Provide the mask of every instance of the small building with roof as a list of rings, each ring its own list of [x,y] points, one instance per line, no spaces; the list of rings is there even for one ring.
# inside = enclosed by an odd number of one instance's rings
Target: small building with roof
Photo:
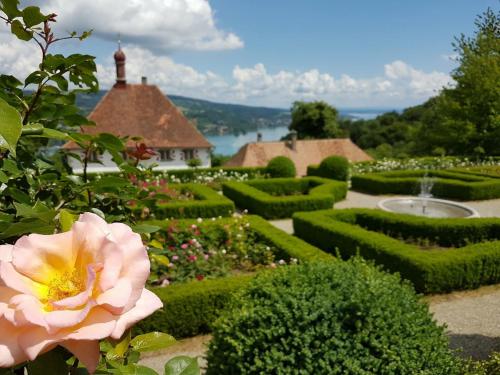
[[[149,148],[154,149],[154,155],[148,160],[142,161],[143,164],[157,164],[157,168],[162,170],[187,168],[190,159],[198,159],[201,167],[211,167],[211,150],[212,146],[190,121],[183,114],[161,91],[157,86],[148,84],[146,78],[142,78],[141,84],[130,84],[126,82],[125,67],[126,57],[120,46],[114,56],[116,67],[116,82],[95,107],[88,117],[97,125],[82,128],[82,132],[86,134],[110,133],[120,137],[141,137],[139,141],[129,140],[126,148],[133,151],[138,143],[143,143]],[[116,171],[117,167],[109,154],[98,155],[94,153],[90,158],[87,171],[92,172],[99,172]],[[72,141],[63,146],[66,150],[79,154],[83,158],[83,151]],[[71,157],[69,161],[73,170],[77,173],[82,171],[82,163]]]
[[[246,167],[265,167],[271,159],[277,156],[284,156],[290,158],[295,164],[298,176],[305,176],[309,165],[317,165],[325,158],[331,156],[342,156],[353,162],[368,161],[373,159],[370,156],[355,144],[348,138],[325,139],[303,140],[297,140],[296,134],[292,133],[291,140],[271,142],[265,142],[260,139],[256,142],[248,143],[240,148],[239,151],[224,165],[233,167],[237,166]]]

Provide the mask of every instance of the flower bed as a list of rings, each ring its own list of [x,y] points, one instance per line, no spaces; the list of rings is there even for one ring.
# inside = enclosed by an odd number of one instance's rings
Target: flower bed
[[[248,181],[244,183],[240,182],[227,182],[223,184],[223,193],[228,197],[235,202],[236,206],[242,209],[247,209],[252,213],[260,215],[268,219],[282,218],[289,217],[295,212],[300,211],[309,211],[328,208],[332,207],[334,203],[345,198],[347,191],[347,183],[315,177],[307,177],[302,179],[288,178],[282,178]]]
[[[165,330],[176,337],[186,337],[209,332],[211,323],[216,319],[227,304],[232,293],[251,280],[253,274],[240,273],[226,277],[175,283],[165,287],[157,287],[152,289],[164,303],[164,308],[138,325],[139,332],[148,332],[152,327],[156,330]],[[276,228],[258,216],[247,216],[244,220],[249,224],[248,231],[250,236],[254,236],[256,245],[270,247],[275,259],[282,259],[288,262],[294,257],[299,263],[313,260],[324,261],[333,260],[333,257],[313,246]],[[201,224],[196,221],[185,221],[181,224],[205,226],[207,235],[213,234],[214,226],[229,225],[233,218],[223,218],[214,222],[205,220]],[[151,224],[159,225],[165,228],[169,226],[168,222],[151,222]],[[186,243],[184,239],[180,237],[180,243]],[[153,250],[153,254],[159,254],[156,250]],[[152,259],[156,263],[154,255]]]
[[[153,264],[151,281],[153,285],[168,285],[186,281],[210,279],[244,273],[251,273],[264,268],[275,268],[280,265],[297,263],[297,259],[292,257],[277,258],[278,251],[274,245],[262,241],[252,227],[249,219],[245,216],[235,215],[232,219],[215,218],[208,220],[197,219],[196,223],[189,221],[169,221],[166,227],[164,222],[160,222],[162,229],[152,234],[150,245],[151,256],[158,261]]]
[[[462,200],[479,200],[500,198],[500,179],[493,178],[454,171],[420,171],[397,171],[365,174],[352,176],[351,182],[353,190],[374,194],[396,194],[415,195],[419,193],[420,187],[420,179],[426,175],[435,179],[432,191],[433,196],[444,198]]]
[[[144,218],[158,219],[171,218],[198,218],[196,217],[208,218],[222,216],[229,216],[235,211],[234,203],[207,186],[196,184],[172,184],[164,185],[160,184],[147,185],[151,192],[148,199],[138,202],[131,202],[132,208],[139,215]]]
[[[327,210],[308,213],[296,213],[293,218],[296,235],[328,252],[339,252],[342,257],[347,258],[359,253],[363,257],[374,261],[392,272],[399,272],[403,278],[410,280],[418,291],[426,293],[439,293],[453,290],[474,288],[483,285],[500,282],[500,219],[432,219],[366,209],[350,209],[348,210]]]
[[[429,157],[415,158],[395,159],[385,158],[372,161],[353,163],[352,166],[352,174],[360,174],[401,170],[439,170],[457,168],[464,168],[480,166],[481,167],[496,166],[500,166],[500,157],[488,157],[481,160],[466,158],[468,157],[455,157],[450,156],[446,157]]]

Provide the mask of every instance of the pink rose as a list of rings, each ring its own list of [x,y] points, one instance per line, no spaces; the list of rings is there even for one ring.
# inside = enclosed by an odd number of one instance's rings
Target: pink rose
[[[186,249],[188,248],[188,244],[185,243],[181,245],[181,248],[185,250]]]
[[[21,238],[13,245],[0,245],[0,367],[10,367],[28,360],[33,360],[40,354],[60,345],[74,354],[87,368],[90,373],[95,371],[99,358],[99,340],[109,337],[117,339],[132,325],[163,306],[157,296],[144,287],[150,271],[150,264],[146,250],[139,235],[134,233],[128,226],[120,223],[108,224],[96,214],[84,213],[68,232],[52,235],[32,234]]]

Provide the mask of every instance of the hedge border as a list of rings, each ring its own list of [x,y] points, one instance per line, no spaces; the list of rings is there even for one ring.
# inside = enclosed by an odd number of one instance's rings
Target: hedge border
[[[165,307],[136,325],[134,329],[138,332],[160,331],[169,333],[177,338],[188,337],[210,332],[211,323],[218,317],[229,301],[232,294],[251,280],[255,275],[241,275],[229,277],[177,284],[162,288],[152,288],[153,292],[159,296]],[[290,257],[297,258],[299,262],[316,261],[331,261],[335,259],[330,255],[300,239],[284,232],[276,228],[260,217],[249,215],[247,218],[252,229],[268,243],[277,248],[281,255],[285,254]],[[165,223],[169,221],[155,221],[151,224]],[[182,220],[186,223],[195,223],[191,220]]]
[[[231,215],[235,210],[235,206],[233,202],[209,187],[204,185],[192,183],[186,183],[184,184],[170,184],[169,187],[177,189],[186,189],[194,194],[196,200],[190,201],[176,201],[168,203],[157,203],[154,209],[154,214],[158,219],[181,218],[208,218],[221,216],[226,217]],[[141,210],[140,205],[133,210]]]
[[[250,213],[256,214],[268,219],[274,219],[291,217],[294,212],[303,211],[311,211],[333,207],[334,203],[344,199],[347,193],[347,183],[318,177],[306,177],[302,178],[289,178],[259,179],[243,182],[237,182],[231,181],[223,183],[223,194],[235,202],[236,206],[242,209],[248,209]],[[309,190],[308,195],[292,196],[274,196],[263,190],[273,190],[277,192],[289,189],[291,185],[302,185],[307,183]]]
[[[473,174],[447,170],[431,171],[416,170],[414,171],[396,171],[372,173],[352,176],[351,181],[353,190],[374,194],[414,194],[418,193],[418,187],[420,179],[426,174],[431,177],[436,177],[432,191],[433,196],[443,198],[460,200],[464,201],[473,200],[482,200],[500,198],[500,179],[496,178],[490,178]]]
[[[358,254],[381,265],[388,271],[400,273],[402,277],[411,281],[418,292],[429,293],[441,293],[455,290],[475,288],[484,285],[500,282],[500,219],[438,219],[422,218],[409,215],[402,215],[368,209],[349,209],[345,210],[328,210],[306,213],[298,213],[293,216],[294,229],[297,236],[330,253],[337,252],[345,259]],[[456,248],[423,250],[382,233],[373,231],[377,225],[380,231],[384,230],[402,235],[406,233],[406,237],[413,231],[420,234],[427,227],[430,233],[444,233],[469,226],[469,232],[482,229],[489,234],[489,239],[498,239],[492,242],[483,242]],[[373,230],[363,228],[356,224],[362,221]],[[454,235],[450,232],[449,237]],[[372,222],[367,224],[367,220]]]

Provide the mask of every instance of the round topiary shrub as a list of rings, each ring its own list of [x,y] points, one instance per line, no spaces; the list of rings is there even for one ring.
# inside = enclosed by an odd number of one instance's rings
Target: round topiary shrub
[[[266,168],[266,172],[273,178],[284,177],[296,177],[296,169],[294,164],[292,160],[287,157],[283,156],[278,156],[270,160]]]
[[[318,173],[323,177],[343,181],[347,181],[349,174],[349,161],[345,157],[339,156],[331,156],[326,158],[320,163]]]
[[[421,303],[409,283],[401,283],[399,276],[385,273],[358,258],[345,262],[340,261],[284,267],[258,276],[236,296],[231,306],[214,324],[213,338],[209,345],[207,375],[238,374],[374,374],[458,374],[459,362],[448,347],[443,327],[437,326],[425,304]]]

